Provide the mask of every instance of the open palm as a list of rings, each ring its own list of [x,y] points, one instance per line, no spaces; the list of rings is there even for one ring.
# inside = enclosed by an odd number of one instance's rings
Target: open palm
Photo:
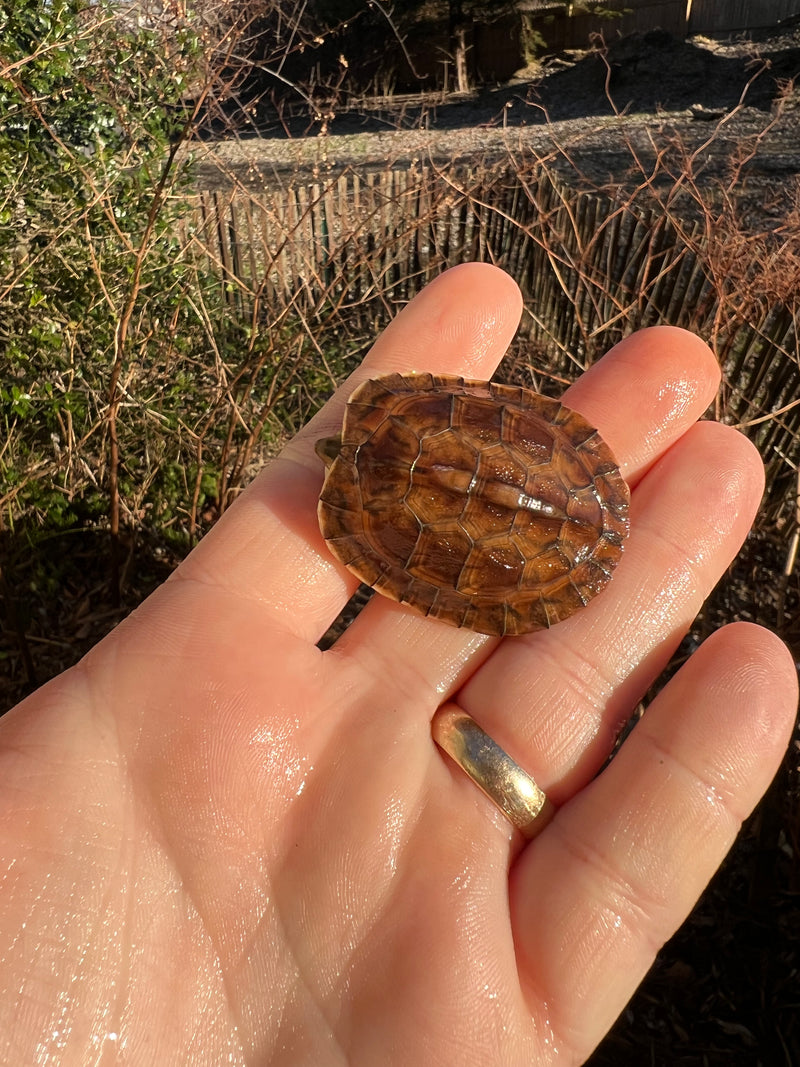
[[[775,771],[788,738],[796,701],[794,666],[782,644],[765,630],[739,623],[715,634],[665,688],[601,776],[616,732],[661,669],[748,530],[762,491],[761,462],[743,436],[716,423],[696,423],[718,386],[717,364],[702,342],[669,327],[645,331],[623,342],[568,391],[567,401],[601,429],[633,489],[631,537],[613,582],[587,609],[550,631],[501,641],[453,629],[377,597],[329,652],[314,646],[356,583],[327,553],[315,520],[322,470],[313,441],[337,429],[346,397],[364,376],[417,369],[489,378],[517,326],[520,307],[515,285],[495,268],[470,264],[442,275],[397,317],[354,376],[254,484],[164,586],[78,665],[19,705],[0,725],[0,1061],[10,1064],[56,1064],[484,1065],[577,1064],[587,1057],[618,1014],[664,942],[686,915]],[[434,710],[455,699],[536,778],[560,811],[529,846],[430,739]]]

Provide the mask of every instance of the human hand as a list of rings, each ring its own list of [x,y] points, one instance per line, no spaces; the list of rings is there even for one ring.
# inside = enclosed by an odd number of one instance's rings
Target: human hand
[[[762,490],[761,460],[741,434],[715,423],[697,423],[719,384],[717,363],[700,340],[665,327],[631,336],[569,389],[565,400],[601,429],[633,489],[632,532],[612,582],[587,608],[551,630],[499,642],[423,618],[376,597],[328,653],[314,646],[356,583],[328,554],[316,524],[316,501],[323,474],[313,442],[338,428],[345,400],[358,380],[394,370],[422,369],[488,379],[515,331],[521,304],[513,282],[494,268],[470,264],[444,274],[398,316],[351,379],[237,502],[166,584],[78,665],[36,693],[0,722],[0,1061],[7,1063],[257,1064],[290,1065],[574,1064],[586,1059],[626,1003],[660,947],[686,916],[774,773],[789,737],[797,699],[794,665],[781,642],[759,627],[736,623],[712,636],[662,691],[609,766],[596,779],[621,725],[667,662],[703,600],[738,549],[752,521]],[[453,699],[530,772],[559,808],[554,819],[529,846],[430,738],[433,713]]]

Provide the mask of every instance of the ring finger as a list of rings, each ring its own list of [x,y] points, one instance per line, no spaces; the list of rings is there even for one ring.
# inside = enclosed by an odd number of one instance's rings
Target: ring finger
[[[666,663],[702,603],[739,548],[752,521],[763,487],[763,469],[754,448],[738,432],[714,423],[700,423],[687,433],[644,477],[633,494],[631,532],[625,557],[607,591],[578,615],[555,629],[503,644],[458,694],[458,703],[515,756],[558,803],[586,783],[607,757],[620,725]]]

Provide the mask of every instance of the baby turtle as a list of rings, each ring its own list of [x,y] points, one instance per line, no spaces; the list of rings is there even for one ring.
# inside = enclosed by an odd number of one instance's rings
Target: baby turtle
[[[629,489],[607,444],[581,414],[525,388],[444,375],[396,373],[362,383],[348,400],[341,435],[317,442],[317,451],[328,467],[318,509],[321,531],[332,553],[366,584],[421,613],[470,630],[493,635],[517,635],[548,627],[570,616],[604,588],[620,558],[629,528]]]

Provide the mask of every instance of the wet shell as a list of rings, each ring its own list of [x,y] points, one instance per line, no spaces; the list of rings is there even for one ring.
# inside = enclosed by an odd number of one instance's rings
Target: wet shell
[[[319,525],[330,550],[363,582],[422,613],[460,627],[491,635],[517,635],[548,627],[569,617],[603,589],[620,559],[629,527],[629,491],[610,450],[598,433],[581,415],[528,389],[433,374],[394,374],[360,384],[346,406],[341,436],[318,442],[317,451],[329,465],[319,503]]]

